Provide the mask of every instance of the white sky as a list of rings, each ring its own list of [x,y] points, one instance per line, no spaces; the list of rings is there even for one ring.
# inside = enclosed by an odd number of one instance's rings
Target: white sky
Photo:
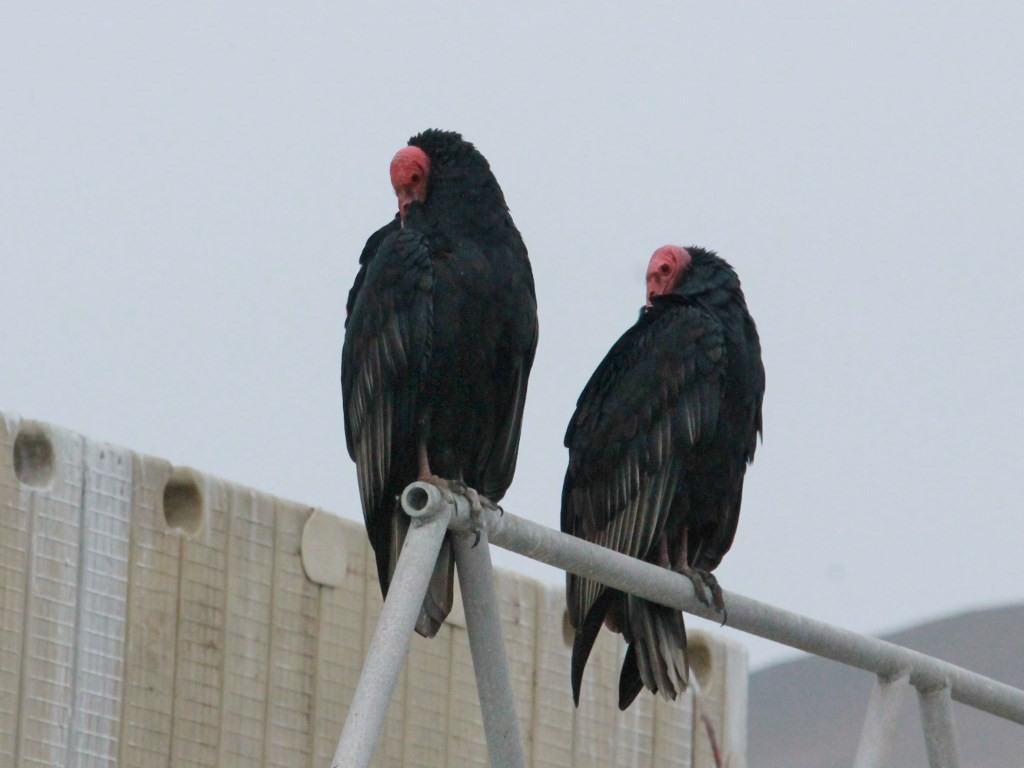
[[[649,253],[667,241],[715,248],[738,269],[761,333],[768,376],[764,444],[749,474],[737,542],[717,572],[724,588],[861,631],[880,632],[963,609],[1024,599],[1024,528],[1019,493],[1024,423],[1020,236],[1024,190],[1024,4],[863,3],[853,8],[815,2],[626,4],[518,2],[505,9],[388,2],[354,11],[346,3],[172,3],[161,8],[99,2],[51,7],[9,3],[0,13],[0,250],[2,266],[0,407],[359,519],[355,472],[344,448],[339,373],[344,304],[365,238],[394,214],[387,163],[409,136],[429,126],[459,130],[489,157],[529,248],[540,295],[541,339],[528,399],[518,473],[504,506],[512,512],[556,527],[565,454],[562,433],[582,384],[643,302],[643,273]],[[774,644],[739,634],[757,666],[792,653]],[[498,552],[495,561],[557,582],[559,572]]]

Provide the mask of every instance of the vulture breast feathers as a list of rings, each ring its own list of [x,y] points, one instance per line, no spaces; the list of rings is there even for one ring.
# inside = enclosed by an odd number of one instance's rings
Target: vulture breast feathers
[[[419,479],[442,478],[472,488],[493,502],[503,498],[515,471],[528,378],[534,357],[538,331],[534,284],[526,248],[511,218],[501,190],[485,158],[457,133],[430,130],[413,137],[392,161],[391,178],[398,201],[398,216],[370,237],[360,259],[361,267],[350,292],[342,361],[342,382],[347,448],[356,465],[364,516],[385,597],[409,522],[396,501],[406,485]],[[450,543],[445,540],[416,630],[429,637],[435,634],[451,607],[453,571]]]
[[[648,303],[637,322],[612,347],[583,390],[565,436],[570,457],[563,487],[561,524],[565,532],[640,559],[700,578],[703,583],[714,583],[710,573],[730,547],[736,529],[746,466],[752,459],[760,430],[764,377],[759,340],[736,275],[726,262],[707,250],[666,246],[655,253],[648,271]],[[620,707],[626,709],[643,685],[672,699],[687,686],[686,640],[681,613],[613,590],[597,582],[569,574],[566,581],[569,618],[576,631],[572,667],[572,688],[577,704],[585,664],[602,623],[623,634],[629,644],[620,679]]]

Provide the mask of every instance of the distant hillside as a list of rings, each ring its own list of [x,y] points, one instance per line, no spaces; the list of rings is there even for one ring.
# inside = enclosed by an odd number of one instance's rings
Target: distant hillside
[[[750,676],[748,764],[753,768],[848,768],[853,763],[874,675],[817,658],[805,658],[759,671]],[[935,656],[1019,688],[1024,688],[1024,604],[962,614],[922,625],[883,638]],[[963,765],[972,768],[1000,768],[1024,765],[1024,727],[955,703],[954,713]],[[912,689],[906,698],[894,752],[893,768],[928,768],[916,694]]]

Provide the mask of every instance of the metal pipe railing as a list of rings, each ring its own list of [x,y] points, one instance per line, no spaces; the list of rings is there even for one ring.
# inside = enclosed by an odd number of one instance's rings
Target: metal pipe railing
[[[724,592],[729,626],[829,659],[870,671],[886,680],[908,674],[910,684],[922,692],[949,687],[951,698],[972,707],[1024,725],[1024,691],[928,655],[822,622],[733,593]],[[719,613],[697,601],[690,579],[676,573],[506,513],[484,509],[484,525],[492,544],[619,589],[711,620],[721,620]],[[449,504],[432,485],[416,483],[424,493],[416,495],[426,507],[449,508],[452,514],[450,529],[466,531],[471,527],[468,504]]]
[[[511,551],[644,598],[712,620],[723,617],[697,600],[692,582],[684,576],[498,510],[484,509],[481,517],[474,520],[467,500],[459,495],[444,494],[433,484],[417,482],[407,487],[402,496],[403,509],[413,518],[334,759],[333,768],[369,766],[445,532],[451,530],[491,766],[525,766],[491,568],[488,541]],[[855,762],[856,768],[870,768],[886,765],[902,697],[910,686],[917,688],[930,768],[957,768],[959,762],[951,700],[1024,725],[1024,691],[927,655],[834,626],[732,593],[724,592],[729,626],[826,658],[877,674]]]

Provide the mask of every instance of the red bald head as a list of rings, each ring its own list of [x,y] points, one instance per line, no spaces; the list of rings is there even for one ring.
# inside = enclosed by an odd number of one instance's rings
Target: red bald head
[[[408,146],[398,151],[391,162],[390,169],[391,182],[398,199],[399,212],[400,218],[404,221],[409,204],[414,201],[423,202],[426,198],[428,181],[430,170],[430,158],[422,149],[412,146]]]
[[[651,306],[653,297],[663,295],[670,292],[676,287],[685,271],[690,265],[692,258],[688,251],[681,247],[673,245],[666,245],[657,249],[652,256],[648,265],[646,278],[647,288],[647,306]]]

